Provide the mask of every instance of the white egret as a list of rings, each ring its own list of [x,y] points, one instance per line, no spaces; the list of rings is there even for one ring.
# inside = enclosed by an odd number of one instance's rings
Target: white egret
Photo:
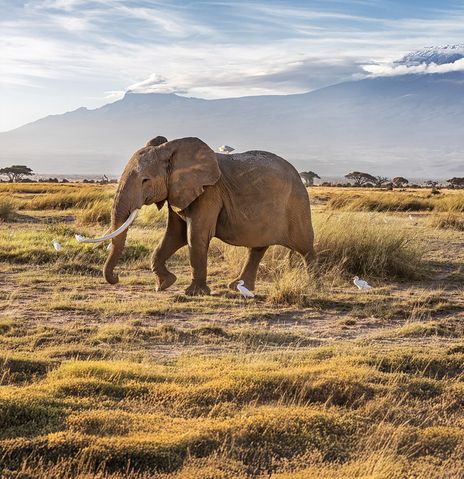
[[[223,145],[218,148],[218,150],[219,152],[228,154],[235,150],[234,148],[227,145]]]
[[[54,249],[59,252],[60,250],[61,252],[62,247],[60,243],[59,243],[55,238],[52,242]]]
[[[245,299],[248,298],[253,298],[254,296],[255,295],[244,286],[244,282],[243,280],[239,280],[237,284],[237,288],[240,293]]]
[[[367,282],[361,279],[357,276],[356,275],[353,279],[354,286],[355,284],[359,290],[368,290],[372,288]]]

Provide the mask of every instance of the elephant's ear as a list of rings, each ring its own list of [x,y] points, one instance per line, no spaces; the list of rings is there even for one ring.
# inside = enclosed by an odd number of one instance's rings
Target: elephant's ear
[[[221,174],[215,153],[202,141],[197,138],[184,138],[165,143],[157,148],[161,151],[166,149],[170,153],[167,166],[169,178],[168,185],[168,201],[170,205],[179,210],[187,208],[196,198],[202,194],[204,190],[204,186],[213,185],[219,180]]]

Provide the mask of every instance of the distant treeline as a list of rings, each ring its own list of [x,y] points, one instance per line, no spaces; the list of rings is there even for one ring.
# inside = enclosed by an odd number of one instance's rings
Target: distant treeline
[[[457,189],[464,188],[464,177],[454,177],[447,180],[445,184],[432,180],[427,180],[419,184],[411,182],[404,177],[398,176],[391,178],[380,176],[375,176],[364,172],[354,171],[345,175],[345,178],[349,181],[343,182],[330,182],[324,181],[319,186],[332,187],[359,187],[370,188],[375,187],[388,189],[399,188],[441,188],[445,187],[453,189]],[[321,179],[319,175],[311,171],[306,172],[300,172],[300,176],[305,186],[314,186],[314,179]]]

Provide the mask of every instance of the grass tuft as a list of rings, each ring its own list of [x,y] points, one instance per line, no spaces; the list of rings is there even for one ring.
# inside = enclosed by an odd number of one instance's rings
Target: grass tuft
[[[0,195],[0,221],[4,221],[6,222],[10,221],[15,217],[16,211],[16,205],[14,201],[7,195]]]
[[[462,214],[453,213],[449,213],[445,215],[435,215],[431,218],[430,223],[432,227],[443,229],[449,229],[459,231],[464,231],[464,218]]]
[[[81,225],[109,225],[111,221],[111,202],[108,200],[101,200],[101,199],[93,202],[80,210],[76,218],[76,222]]]
[[[337,269],[345,274],[384,279],[416,279],[422,277],[426,274],[426,266],[423,261],[424,247],[419,238],[414,236],[400,225],[392,224],[375,224],[367,217],[360,218],[351,213],[338,217],[333,215],[317,217],[315,223],[316,238],[319,263],[327,269]]]

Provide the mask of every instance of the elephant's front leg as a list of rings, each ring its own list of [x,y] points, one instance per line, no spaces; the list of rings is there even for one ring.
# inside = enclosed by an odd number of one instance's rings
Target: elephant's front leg
[[[170,208],[169,210],[168,221],[166,231],[162,240],[155,250],[152,256],[152,269],[158,279],[158,286],[157,290],[160,291],[167,289],[176,281],[177,277],[166,268],[166,262],[176,251],[187,244],[187,230],[186,223],[175,213]]]
[[[206,295],[210,294],[210,288],[206,285],[207,275],[207,259],[209,244],[213,235],[208,225],[203,222],[196,222],[189,219],[187,229],[187,233],[189,248],[190,263],[192,270],[192,281],[190,285],[185,291],[186,294],[191,295]]]

